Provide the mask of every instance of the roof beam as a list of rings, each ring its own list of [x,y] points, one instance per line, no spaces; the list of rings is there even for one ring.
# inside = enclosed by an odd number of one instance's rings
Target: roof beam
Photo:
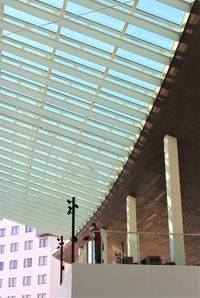
[[[83,175],[90,176],[90,174],[86,171],[94,172],[94,167],[96,173],[100,172],[105,173],[109,176],[115,176],[117,171],[110,167],[112,166],[107,167],[100,164],[96,164],[88,160],[84,160],[69,152],[68,149],[64,154],[63,146],[63,142],[56,142],[52,137],[40,134],[35,135],[35,127],[32,132],[24,127],[21,131],[21,127],[15,124],[10,122],[5,125],[5,120],[0,119],[1,128],[5,127],[7,131],[9,129],[16,133],[15,140],[13,140],[13,134],[3,131],[3,129],[0,129],[2,132],[1,136],[6,138],[6,132],[7,134],[7,139],[14,142],[16,141],[30,148],[31,152],[34,148],[49,154],[49,155],[54,156],[60,157],[62,160],[66,160],[67,169],[71,170],[72,168],[73,172],[78,172],[78,173]],[[35,143],[37,144],[37,148],[33,146],[33,141],[25,140],[18,135],[18,133],[22,133],[27,136],[32,135]],[[74,166],[70,166],[72,161],[76,165],[76,171],[74,170]],[[55,149],[59,147],[63,150]],[[23,153],[28,154],[28,148],[27,151]],[[39,140],[43,142],[43,144],[40,143]],[[17,150],[22,150],[22,147]],[[91,174],[93,178],[95,177]],[[9,147],[9,144],[6,145]],[[42,145],[45,143],[46,145]],[[78,165],[82,165],[79,167]],[[100,174],[99,180],[101,176]],[[67,148],[67,144],[66,147]]]
[[[14,188],[7,187],[3,184],[1,180],[0,181],[0,190],[2,193],[2,201],[11,200],[11,197],[13,202],[17,205],[17,203],[24,205],[24,208],[33,209],[37,210],[37,214],[43,215],[42,214],[42,210],[43,214],[48,213],[52,219],[56,217],[58,218],[62,216],[63,211],[65,211],[66,205],[66,198],[63,202],[63,203],[62,207],[57,208],[57,202],[53,203],[52,202],[44,201],[44,198],[40,197],[36,198],[36,197],[25,193],[25,197],[23,196],[18,195],[18,194]],[[79,209],[77,212],[79,213],[80,217],[86,215],[86,217],[90,216],[94,209],[90,209],[88,208],[86,214],[83,210]],[[77,204],[79,204],[78,199],[79,198],[76,198]]]
[[[141,46],[137,46],[138,40],[130,36],[126,35],[126,39],[130,39],[130,42],[126,40],[116,37],[110,34],[105,33],[105,26],[101,26],[101,30],[104,30],[104,32],[93,29],[94,25],[97,25],[92,22],[88,21],[86,22],[82,17],[81,19],[71,14],[65,14],[65,18],[53,15],[53,14],[33,6],[32,5],[30,10],[30,5],[23,3],[18,2],[20,1],[8,0],[0,0],[7,3],[5,4],[28,13],[38,17],[40,17],[52,23],[52,19],[61,26],[91,37],[131,52],[135,53],[139,55],[144,55],[147,59],[153,53],[160,53],[161,56],[167,54],[167,50],[146,42],[140,41]],[[153,50],[148,49],[146,51],[145,46],[151,47]],[[81,20],[81,24],[75,20],[77,18]],[[106,29],[109,33],[109,28],[106,28]],[[143,45],[144,42],[144,47]]]
[[[48,9],[38,8],[38,3],[32,0],[30,4],[23,3],[15,0],[1,0],[0,2],[4,2],[8,6],[18,9],[27,13],[41,18],[52,23],[52,19],[57,23],[62,26],[73,30],[75,25],[79,25],[76,27],[76,31],[92,37],[96,38],[95,33],[103,33],[101,41],[105,41],[114,45],[119,46],[116,41],[112,41],[108,40],[108,36],[119,36],[119,31],[104,26],[92,21],[66,11],[62,17],[60,17],[60,11],[55,8],[54,13],[50,13]],[[160,22],[164,23],[166,28],[174,27],[178,30],[179,28],[177,24],[173,23],[168,20],[162,19],[158,17],[136,9],[136,12],[143,16],[151,18],[152,17],[157,23]],[[127,14],[133,16],[130,12],[129,8],[121,3],[118,5],[125,10],[129,10]],[[133,41],[137,40],[126,34],[124,35],[129,38]],[[112,5],[117,7],[116,2],[110,1]],[[50,6],[44,4],[43,7],[48,8]],[[105,6],[109,9],[114,9],[110,6]],[[182,2],[184,1],[177,0],[176,1]],[[94,29],[94,27],[99,29],[101,30]],[[105,31],[111,34],[104,33]],[[58,14],[55,13],[56,9]],[[37,7],[33,4],[37,4]],[[122,10],[117,10],[118,12]],[[151,43],[145,43],[150,44]],[[31,9],[30,7],[31,4]]]
[[[127,147],[121,148],[114,146],[114,144],[108,144],[104,139],[97,136],[93,139],[94,138],[91,138],[89,134],[84,134],[84,133],[81,128],[82,123],[80,121],[79,128],[76,130],[74,129],[73,132],[66,128],[73,128],[73,127],[69,118],[68,120],[67,117],[61,114],[58,114],[45,109],[45,103],[43,110],[41,107],[28,104],[28,103],[15,99],[14,105],[13,102],[12,104],[13,98],[8,96],[4,94],[2,94],[0,99],[0,103],[4,103],[6,104],[11,103],[14,107],[20,109],[23,113],[23,109],[24,111],[28,111],[35,114],[36,115],[40,115],[40,118],[49,120],[50,119],[57,124],[62,124],[62,127],[65,123],[66,127],[65,134],[67,138],[76,141],[74,142],[79,141],[80,143],[87,144],[94,147],[95,148],[109,152],[118,155],[123,156],[125,155],[127,151]],[[41,127],[43,126],[42,121],[37,121],[42,123],[41,124],[40,128]]]
[[[108,188],[108,183],[102,184],[99,183],[101,182],[91,181],[91,179],[78,177],[74,175],[74,176],[67,173],[63,176],[62,177],[62,173],[55,172],[54,174],[40,171],[38,169],[32,168],[30,173],[27,171],[27,167],[15,163],[13,168],[9,165],[5,159],[0,157],[0,169],[3,171],[8,170],[6,171],[12,175],[16,175],[23,178],[23,179],[27,179],[27,175],[29,174],[30,178],[35,177],[47,181],[51,181],[51,178],[55,183],[63,185],[63,183],[69,184],[67,183],[74,183],[74,179],[76,178],[76,180],[81,182],[85,186],[91,189],[95,189],[106,192],[109,187]]]
[[[12,77],[15,80],[9,80],[11,77],[6,74],[2,74],[1,83],[5,88],[10,88],[14,92],[18,92],[23,94],[40,100],[48,103],[53,106],[56,105],[62,109],[67,110],[80,114],[80,117],[88,118],[91,122],[94,122],[95,127],[95,118],[99,123],[101,118],[98,118],[98,113],[92,111],[94,110],[97,111],[102,114],[103,110],[99,107],[95,105],[92,108],[90,103],[82,102],[81,98],[79,99],[75,99],[67,95],[59,94],[64,99],[62,100],[55,97],[48,95],[43,92],[39,92],[32,89],[31,90],[32,84],[29,83],[21,79]],[[106,108],[115,110],[119,111],[123,114],[130,116],[128,117],[133,117],[137,118],[139,114],[134,114],[135,110],[134,109],[134,103],[122,99],[118,99],[118,101],[113,101],[111,95],[111,100],[100,97],[97,104],[100,105],[100,104]],[[139,119],[142,120],[146,120],[147,114],[147,108],[145,113],[141,113]],[[76,127],[77,123],[71,119],[72,126]],[[113,133],[117,133],[118,127],[113,128]],[[24,85],[30,85],[30,88],[25,87]],[[132,132],[136,132],[133,127]],[[83,120],[81,124],[84,125],[84,121]],[[101,135],[100,129],[98,135]],[[107,119],[105,122],[104,123],[107,123]],[[54,91],[49,91],[52,93]],[[102,122],[102,127],[104,125]],[[85,128],[82,126],[83,130]],[[108,135],[108,139],[110,138]],[[18,83],[15,82],[18,81]]]
[[[17,184],[17,188],[15,183],[11,180],[8,189],[13,187],[13,191],[14,191],[16,196],[24,197],[25,196],[31,196],[40,198],[45,201],[48,201],[48,204],[51,204],[57,201],[59,206],[59,202],[66,201],[66,197],[69,196],[67,197],[73,196],[76,192],[76,196],[78,200],[80,200],[81,204],[90,209],[93,202],[93,207],[94,209],[94,205],[99,205],[104,197],[103,195],[101,199],[96,197],[88,196],[75,190],[68,189],[67,193],[62,193],[58,191],[47,188],[40,185],[33,185],[33,183],[28,183],[28,181],[25,181],[23,185],[21,185]],[[11,161],[13,164],[13,166],[18,163],[17,162]],[[31,170],[28,166],[26,171]],[[5,188],[8,184],[7,180],[6,183]],[[89,200],[89,202],[87,201],[85,200]],[[31,163],[34,164],[34,162]],[[1,176],[0,179],[2,179]],[[1,160],[3,159],[2,157]]]
[[[120,82],[111,82],[105,79],[97,77],[93,75],[83,72],[79,69],[73,68],[62,64],[34,54],[27,51],[23,49],[19,49],[18,47],[14,47],[13,45],[9,45],[3,42],[2,41],[1,46],[3,51],[11,53],[15,55],[37,63],[47,67],[58,71],[71,76],[76,77],[80,79],[102,87],[104,87],[113,91],[117,89],[119,93],[126,95],[128,92],[130,97],[131,96],[145,101],[145,97],[148,103],[150,98],[150,97],[144,94],[145,92],[149,92],[151,91],[141,86],[129,83],[126,87],[120,85]],[[146,82],[153,84],[156,86],[161,86],[161,79],[154,77],[144,73],[143,79],[146,75]],[[141,92],[135,91],[134,88],[141,89]],[[121,81],[125,86],[126,82]]]
[[[126,62],[128,66],[134,69],[140,73],[149,75],[151,77],[156,78],[162,81],[163,77],[163,75],[161,71],[155,69],[145,65],[140,64],[134,61],[129,60],[126,58],[120,58],[119,56],[114,60],[118,62],[119,61],[122,65],[124,60],[125,63]],[[81,70],[85,73],[94,73],[95,78],[96,77],[103,77],[103,73],[98,70],[95,69],[90,66],[87,66],[76,61],[73,61],[66,58],[60,56],[55,53],[55,56],[54,61],[66,66],[70,65],[70,67]],[[33,48],[32,46],[18,40],[17,40],[5,35],[2,41],[4,43],[31,53],[33,52]],[[40,48],[35,48],[34,46],[34,54],[35,54],[40,57],[46,58],[50,58],[50,54],[46,51]],[[132,85],[128,80],[123,79],[107,74],[106,78],[111,79],[121,82],[119,81],[124,82],[127,84]],[[129,66],[128,64],[129,62],[130,64]]]
[[[79,178],[79,182],[86,186],[89,185],[95,184],[94,189],[98,187],[104,189],[106,184],[108,184],[110,179],[107,177],[103,178],[105,177],[102,176],[100,181],[99,179],[91,181],[91,178],[87,177],[83,178],[76,175],[75,174],[73,175],[69,173],[64,170],[53,168],[43,164],[40,164],[39,168],[44,171],[51,172],[58,175],[69,179],[73,181]],[[30,146],[28,147],[33,148],[35,144],[35,140],[34,142],[27,140],[24,138],[22,138],[15,134],[10,134],[3,131],[1,131],[1,136],[8,139],[14,142],[18,142],[25,145],[26,146]],[[122,162],[117,161],[115,166],[118,167],[122,166]],[[37,142],[36,141],[38,150],[39,150],[41,145]],[[101,159],[101,160],[103,164],[104,159]],[[47,145],[46,150],[48,150],[48,146]],[[27,168],[28,167],[25,167],[25,172]],[[7,153],[7,157],[9,154],[11,153]],[[106,179],[107,183],[104,183]],[[74,151],[72,150],[72,152],[76,152]],[[10,158],[14,158],[14,155],[13,157]],[[107,160],[110,161],[110,159]]]
[[[0,204],[0,210],[1,214],[5,217],[11,218],[12,215],[12,220],[16,219],[16,221],[21,223],[22,221],[27,224],[29,224],[34,227],[41,231],[41,230],[45,232],[51,233],[55,235],[59,235],[62,234],[69,238],[71,236],[66,232],[70,230],[71,223],[71,219],[66,213],[66,208],[63,208],[60,216],[55,216],[49,215],[46,209],[39,210],[41,208],[33,208],[28,206],[24,206],[24,204],[14,200],[11,195],[10,197],[7,193],[4,197],[2,194],[2,198]],[[77,215],[76,222],[76,231],[84,225],[86,221],[88,219]],[[62,218],[62,224],[60,224],[60,218]],[[15,208],[12,207],[14,202]],[[44,214],[45,216],[45,222],[44,219]],[[8,204],[9,201],[9,206]]]
[[[146,20],[141,18],[134,15],[134,16],[125,12],[121,10],[119,10],[114,7],[110,7],[99,2],[100,1],[92,0],[84,0],[84,2],[81,0],[72,0],[72,2],[76,3],[82,6],[84,6],[92,10],[98,10],[103,11],[104,14],[119,20],[125,22],[152,32],[166,37],[175,41],[179,41],[180,36],[178,32],[172,30],[164,27],[162,27],[154,23],[152,23]],[[121,8],[121,6],[123,5],[119,4]],[[125,8],[127,9],[126,5]]]
[[[0,61],[0,68],[12,73],[15,75],[19,76],[19,74],[22,78],[24,77],[40,84],[43,84],[56,89],[57,90],[61,90],[64,92],[72,94],[75,96],[89,100],[93,103],[97,103],[96,102],[100,103],[101,97],[97,96],[97,95],[86,92],[85,91],[76,89],[72,87],[45,77],[38,76],[37,74],[31,73],[31,72],[4,62]],[[133,127],[136,122],[134,119],[128,119],[127,117],[126,121],[119,121],[117,118],[121,119],[126,118],[122,115],[118,115],[120,116],[113,118],[107,117],[107,116],[103,114],[99,115],[97,113],[96,118],[100,117],[100,123],[101,121],[105,123],[109,126],[111,126],[119,128],[120,130],[124,130],[129,132],[133,132]],[[138,126],[138,134],[140,130]]]
[[[102,196],[104,196],[103,192],[97,189],[87,189],[87,193],[85,189],[78,184],[75,185],[77,186],[72,186],[70,183],[66,184],[62,184],[62,188],[60,184],[56,183],[50,179],[48,181],[40,178],[34,177],[30,177],[28,173],[27,174],[25,181],[31,180],[31,184],[32,183],[36,185],[39,183],[43,184],[48,188],[52,188],[57,189],[57,190],[59,194],[59,188],[61,192],[66,191],[66,193],[71,191],[76,191],[78,197],[80,197],[86,200],[90,200],[90,197],[94,198],[95,197],[98,199],[102,200]],[[18,155],[16,155],[15,159],[19,162],[23,162],[27,163],[30,162],[30,166],[35,163],[35,158],[42,158],[40,157],[41,156],[37,157],[39,155],[34,153],[34,157],[33,161],[30,157],[26,159]],[[1,148],[2,152],[1,156],[5,155],[10,157],[11,155],[12,154],[6,155],[8,151],[5,151],[2,147],[4,144],[3,145],[1,141]],[[14,146],[12,146],[14,150],[15,150],[19,149]],[[9,144],[5,143],[9,146],[6,147],[10,149],[10,148]],[[76,170],[76,167],[74,167],[74,170]],[[21,182],[23,181],[20,178]],[[93,178],[96,179],[96,177]]]
[[[5,86],[5,87],[30,97],[38,99],[48,103],[54,105],[60,106],[61,108],[70,110],[73,106],[73,111],[85,114],[85,109],[74,104],[71,99],[69,103],[68,101],[70,98],[63,99],[63,101],[51,96],[28,88],[10,81],[1,78],[1,86]],[[99,136],[114,142],[121,145],[126,144],[130,147],[133,143],[133,134],[127,134],[124,136],[120,135],[119,139],[119,133],[117,129],[112,128],[112,132],[106,125],[103,130],[104,124],[100,125],[103,127],[101,129],[95,126],[98,124],[92,119],[83,120],[81,126],[82,126],[82,130],[88,133],[93,134],[99,135]],[[121,109],[124,114],[128,108],[127,106],[119,105],[120,111]],[[71,119],[71,125],[78,129],[77,122]],[[8,93],[13,91],[7,90]],[[131,110],[129,107],[129,111]],[[19,96],[19,94],[16,95]],[[2,95],[3,97],[3,92]]]
[[[37,183],[35,184],[32,180],[27,177],[27,180],[22,180],[15,176],[15,177],[7,173],[4,173],[1,171],[1,175],[0,180],[2,185],[4,180],[5,182],[9,183],[7,184],[12,183],[14,186],[16,183],[16,187],[20,189],[20,185],[22,185],[23,184],[25,188],[29,189],[33,188],[37,188]],[[93,210],[101,201],[98,204],[91,201],[90,202],[88,197],[88,201],[79,198],[79,194],[75,191],[77,198],[77,202],[80,206],[84,208],[84,212],[86,213],[88,212],[88,216]],[[38,200],[42,199],[40,203],[39,201],[40,206],[44,206],[45,207],[48,202],[48,199],[47,201],[41,198],[41,195],[37,198],[33,196],[31,197],[30,195],[30,200],[36,203],[38,202]],[[55,204],[55,208],[54,206],[55,211],[63,208],[63,204],[64,203],[59,200],[57,200],[55,202],[49,201],[50,205]],[[40,187],[47,190],[49,189],[45,186],[49,186],[53,187],[54,186],[50,183],[45,181],[42,182],[44,185]],[[67,188],[63,186],[62,186],[63,190],[63,191]],[[83,212],[83,211],[80,210],[80,212]],[[66,194],[67,196],[67,191]],[[1,170],[1,166],[0,169]]]
[[[81,203],[84,207],[85,209],[87,208],[88,215],[93,211],[94,207],[92,208],[90,203],[85,201],[84,200],[84,204],[83,204],[83,200],[80,198],[85,199],[84,198],[81,193],[81,195],[75,190],[73,190],[71,194],[69,191],[65,193],[56,192],[58,193],[47,188],[42,187],[39,185],[33,185],[34,188],[31,188],[29,184],[27,182],[22,185],[17,184],[12,181],[7,181],[3,180],[0,176],[0,190],[2,191],[4,190],[9,192],[9,188],[13,196],[15,196],[19,201],[21,197],[21,199],[26,202],[30,205],[32,204],[36,207],[39,203],[40,207],[42,207],[42,204],[40,204],[40,200],[43,202],[48,210],[48,206],[52,206],[49,208],[48,212],[51,213],[50,211],[57,213],[56,212],[56,210],[62,210],[65,206],[67,197],[73,197],[75,192],[76,193],[77,199],[77,204],[79,201],[79,197]],[[98,199],[98,201],[96,204],[96,208],[101,202],[102,201]],[[97,200],[94,197],[94,202],[91,198],[90,200],[94,203],[94,205]]]
[[[91,153],[91,159],[92,157],[93,151],[100,153],[101,151],[102,155],[111,154],[117,158],[117,159],[122,160],[125,155],[119,155],[119,151],[115,153],[111,145],[111,147],[106,146],[104,147],[98,144],[98,140],[95,147],[95,141],[94,144],[89,145],[89,142],[85,143],[86,142],[79,142],[79,139],[75,138],[73,134],[68,134],[68,131],[62,127],[59,127],[59,123],[52,121],[46,121],[43,117],[42,121],[36,117],[37,115],[36,113],[34,118],[30,119],[30,118],[27,114],[26,110],[20,110],[23,113],[19,114],[9,109],[5,109],[2,104],[1,114],[10,117],[12,122],[14,123],[18,121],[25,124],[29,124],[40,131],[40,136],[38,136],[38,139],[44,140],[45,138],[44,134],[48,134],[51,139],[49,139],[55,146],[59,144],[65,144],[68,152],[71,150],[73,144],[77,143],[78,148],[83,148],[87,144],[88,149]],[[22,124],[19,129],[22,131],[26,131]],[[74,148],[73,149],[74,154],[79,151]],[[106,148],[111,148],[113,152],[106,150]],[[52,140],[52,136],[56,138],[55,141]],[[82,149],[82,156],[84,153],[84,149]],[[24,114],[23,119],[22,119],[21,115]],[[16,109],[18,107],[12,106]],[[132,147],[133,143],[129,146]],[[34,133],[33,136],[34,138]]]
[[[192,3],[186,2],[188,1],[178,0],[156,0],[158,1],[165,4],[173,7],[188,13],[191,11]]]
[[[47,196],[48,198],[47,206],[49,204],[54,207],[52,208],[52,212],[56,212],[56,207],[58,203],[59,200],[61,200],[61,193],[58,193],[58,196],[53,196],[49,189],[46,189],[45,193],[43,193],[43,188],[35,184],[34,189],[31,189],[28,184],[26,187],[23,187],[11,181],[12,187],[16,187],[16,189],[11,189],[11,187],[6,187],[4,184],[5,190],[6,188],[9,193],[9,188],[13,196],[16,196],[24,198],[24,197],[31,201],[38,202],[40,207],[42,206],[39,202],[40,200],[44,201]],[[63,200],[65,204],[66,202],[66,198],[69,197],[73,197],[75,193],[77,197],[77,203],[79,202],[78,198],[82,198],[78,192],[78,191],[74,190],[63,195]],[[92,213],[94,209],[94,205],[93,208],[91,208],[87,207],[86,201],[83,205],[84,205],[84,210],[87,208],[88,215]],[[4,190],[3,189],[3,183],[0,178],[0,191]],[[100,199],[99,202],[96,206],[100,205],[101,201]],[[63,206],[59,208],[62,210]],[[8,184],[8,181],[5,182]],[[38,199],[35,198],[38,197]],[[85,210],[84,213],[86,213]]]
[[[87,86],[65,78],[57,75],[51,74],[51,79],[45,76],[46,72],[43,71],[44,76],[40,76],[36,74],[23,69],[27,67],[34,70],[38,69],[30,65],[21,62],[14,59],[9,58],[5,56],[2,56],[1,61],[2,68],[6,68],[6,64],[11,70],[9,71],[19,75],[19,71],[17,69],[17,73],[15,73],[17,68],[16,66],[12,66],[9,64],[2,61],[6,60],[19,65],[21,77],[32,77],[30,79],[41,84],[47,85],[51,87],[59,90],[60,89],[66,92],[81,98],[81,94],[84,99],[88,100],[95,101],[95,103],[100,104],[101,100],[99,98],[104,94],[99,92],[99,96],[95,94],[96,90],[92,89]],[[147,95],[119,85],[116,85],[115,88],[112,87],[112,91],[116,92],[116,88],[119,94],[124,95],[131,98],[134,98],[147,104],[152,104],[153,102],[152,96]],[[62,79],[63,84],[56,80],[56,78]],[[112,85],[107,82],[107,88],[109,89]],[[80,91],[77,87],[79,87],[83,90]],[[37,59],[32,61],[37,63]],[[94,94],[91,96],[91,90]],[[77,86],[72,88],[71,84],[74,86]],[[40,72],[42,72],[41,70],[40,68]],[[149,93],[153,91],[149,91]],[[109,88],[108,87],[109,84]]]
[[[66,163],[66,165],[64,165],[61,161],[54,159],[49,156],[45,156],[38,153],[32,149],[28,150],[27,151],[28,158],[24,157],[18,155],[14,156],[17,161],[20,161],[29,165],[29,167],[30,167],[36,163],[35,159],[37,159],[46,162],[45,169],[46,167],[50,170],[48,171],[53,171],[53,169],[48,164],[48,162],[56,166],[57,164],[58,168],[65,168],[69,171],[76,172],[76,171],[80,174],[87,176],[88,170],[87,171],[82,169],[81,168],[77,170],[77,167],[70,165],[72,164]],[[15,151],[20,152],[22,153],[23,151],[19,149],[18,151],[18,146],[6,143],[2,141],[1,145],[2,155],[6,156],[10,156],[10,154],[14,154]],[[91,179],[93,173],[93,179],[98,179],[98,171],[95,171],[97,172],[91,170]],[[13,152],[11,153],[6,151],[7,149],[11,149],[11,151],[13,147]],[[102,193],[98,193],[98,197],[101,199],[102,197]],[[89,192],[89,193],[93,193],[94,192],[91,188]],[[103,179],[101,175],[99,175],[99,179]],[[2,134],[2,138],[5,137],[3,133]],[[114,177],[118,174],[116,170],[116,173]],[[76,186],[77,190],[80,187]],[[38,161],[38,168],[40,164]],[[9,135],[8,139],[9,141],[10,137]],[[3,151],[3,145],[5,149]],[[90,176],[88,173],[88,177]],[[63,175],[65,176],[64,172]],[[61,172],[63,171],[62,169]]]
[[[0,20],[0,25],[4,29],[22,36],[53,48],[55,48],[66,53],[73,53],[73,55],[100,65],[104,67],[108,67],[115,70],[131,76],[135,76],[135,70],[119,63],[113,61],[109,59],[103,58],[90,52],[87,52],[78,48],[70,46],[67,42],[63,43],[61,42],[29,30],[24,29],[21,27],[4,20]],[[169,65],[170,61],[170,57],[166,57],[158,53],[152,53],[148,50],[142,49],[139,46],[140,50],[140,55],[147,55],[149,59],[151,59],[161,63]]]
[[[49,234],[56,235],[56,236],[63,235],[67,238],[70,238],[70,232],[67,235],[67,231],[71,230],[69,229],[65,228],[70,226],[70,222],[63,220],[62,220],[62,225],[58,224],[60,223],[60,219],[58,217],[54,220],[50,221],[48,217],[46,217],[46,212],[41,216],[42,215],[37,216],[36,211],[37,209],[28,210],[28,213],[26,209],[22,212],[23,208],[20,204],[20,206],[16,206],[16,208],[11,208],[7,202],[2,202],[1,200],[0,205],[0,215],[5,218],[20,223],[20,224],[29,225],[38,230],[46,232],[47,230]],[[45,217],[46,219],[44,222],[44,215],[45,213]],[[63,218],[62,219],[66,216],[61,216]],[[9,197],[8,200],[9,202]]]

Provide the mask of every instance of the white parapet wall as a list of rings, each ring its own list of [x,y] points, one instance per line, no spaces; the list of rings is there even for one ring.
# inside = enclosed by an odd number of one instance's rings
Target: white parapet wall
[[[66,273],[63,283],[56,297],[59,298],[63,297],[76,298],[90,297],[94,298],[107,297],[149,297],[147,298],[154,297],[166,297],[195,298],[200,297],[200,266],[189,266],[145,265],[123,265],[119,264],[113,265],[104,265],[99,264],[95,265],[90,264],[72,264]]]

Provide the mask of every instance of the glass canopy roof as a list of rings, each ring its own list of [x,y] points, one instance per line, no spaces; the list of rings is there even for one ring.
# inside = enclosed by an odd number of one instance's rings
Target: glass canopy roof
[[[193,0],[137,0],[133,1],[117,0],[0,0],[1,14],[0,24],[1,28],[1,47],[0,74],[1,78],[0,101],[0,216],[31,225],[38,229],[58,235],[70,236],[71,217],[67,215],[67,200],[74,196],[78,205],[76,221],[76,230],[81,229],[104,200],[127,160],[139,135],[165,76],[177,46],[191,9]]]

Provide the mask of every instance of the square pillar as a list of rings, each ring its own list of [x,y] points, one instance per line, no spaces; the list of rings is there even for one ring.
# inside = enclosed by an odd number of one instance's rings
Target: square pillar
[[[135,198],[131,196],[127,196],[126,203],[127,221],[127,240],[128,256],[132,256],[133,257],[133,261],[136,262],[138,261],[138,252],[137,233],[137,229],[136,210],[136,198]]]
[[[168,218],[168,224],[170,236],[170,253],[171,261],[178,265],[185,265],[185,250],[184,246],[183,223],[182,210],[181,197],[180,184],[179,169],[178,154],[177,143],[177,139],[168,135],[167,134],[164,138],[165,169],[166,183],[167,196]]]
[[[101,263],[107,264],[108,260],[108,255],[107,240],[107,231],[105,229],[101,229],[101,240],[102,238],[101,245]]]

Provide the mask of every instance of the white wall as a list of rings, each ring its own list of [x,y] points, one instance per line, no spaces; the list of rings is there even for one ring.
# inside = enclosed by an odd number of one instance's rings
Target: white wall
[[[180,297],[195,298],[200,297],[200,267],[196,266],[187,266],[135,265],[99,265],[77,264],[73,264],[71,277],[67,276],[68,280],[64,280],[62,288],[56,298],[65,297],[70,297],[76,298],[81,297],[128,297]],[[68,289],[68,296],[66,290],[67,286],[71,288],[71,297]],[[70,280],[72,277],[72,284]]]
[[[59,289],[58,289],[56,297],[58,298],[65,297],[72,297],[72,292],[71,294],[72,286],[71,288],[72,282],[72,265],[65,263],[65,270],[63,274],[64,274],[63,282]]]

